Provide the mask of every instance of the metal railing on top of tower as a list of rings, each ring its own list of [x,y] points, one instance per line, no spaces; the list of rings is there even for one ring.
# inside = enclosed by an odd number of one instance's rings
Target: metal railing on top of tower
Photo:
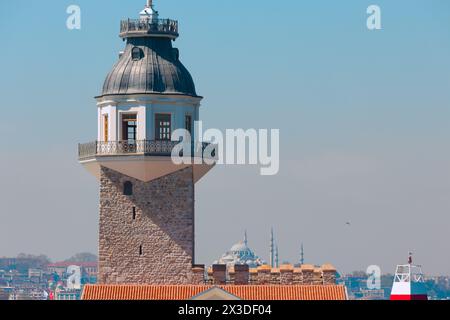
[[[87,159],[99,156],[109,156],[132,155],[166,156],[171,156],[173,148],[180,143],[176,141],[154,140],[138,140],[134,141],[111,141],[105,142],[97,141],[83,144],[79,144],[78,151],[79,159]],[[206,142],[198,142],[193,144],[191,155],[195,156],[200,153],[202,157],[205,157],[204,152],[207,147],[211,146],[211,144]],[[215,159],[217,158],[216,154],[216,146],[213,145],[214,147],[208,158]],[[183,156],[182,152],[179,156]]]
[[[122,34],[133,33],[138,32],[136,33],[159,34],[167,34],[175,36],[178,36],[178,21],[169,19],[161,19],[150,18],[146,19],[132,19],[122,20],[121,23],[120,33]]]

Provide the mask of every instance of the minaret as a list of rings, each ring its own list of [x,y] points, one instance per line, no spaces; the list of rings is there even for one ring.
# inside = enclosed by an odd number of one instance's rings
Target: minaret
[[[195,183],[213,167],[205,164],[201,154],[192,157],[193,162],[180,165],[173,163],[171,156],[172,151],[179,141],[172,141],[175,129],[185,129],[191,133],[191,140],[195,143],[194,123],[199,120],[199,110],[202,97],[197,94],[192,77],[179,58],[179,51],[171,45],[178,36],[178,21],[159,18],[152,1],[148,1],[138,20],[128,19],[121,22],[120,37],[127,43],[123,53],[106,78],[100,95],[96,97],[98,132],[96,142],[79,145],[79,161],[100,180],[99,258],[98,284],[189,284],[193,283],[194,240]],[[206,144],[194,144],[194,151],[203,150]]]
[[[273,267],[275,266],[274,253],[274,237],[273,226],[271,229],[270,247],[270,266]]]
[[[304,263],[304,247],[302,242],[301,247],[300,262],[301,265],[305,264]]]
[[[279,266],[279,256],[278,245],[276,245],[275,250],[275,267],[278,268]]]
[[[245,246],[248,246],[248,243],[247,230],[245,230],[244,238],[244,242]]]

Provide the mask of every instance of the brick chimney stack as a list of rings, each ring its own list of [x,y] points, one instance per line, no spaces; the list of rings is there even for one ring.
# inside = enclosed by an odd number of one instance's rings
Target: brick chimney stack
[[[303,284],[306,285],[312,285],[314,281],[314,266],[309,264],[305,264],[301,266],[302,273],[303,275]]]
[[[257,276],[257,280],[259,285],[263,285],[270,284],[271,282],[271,273],[272,269],[271,267],[267,265],[262,265],[264,266],[259,266],[257,269],[258,274]]]
[[[294,268],[292,265],[282,265],[280,268],[280,280],[281,284],[286,285],[291,285],[293,284]]]
[[[300,267],[296,268],[294,268],[293,275],[293,285],[299,285],[303,284],[303,275],[302,271]]]
[[[197,285],[201,285],[205,284],[205,265],[194,265],[192,270],[193,276],[192,283]]]
[[[323,284],[326,285],[335,285],[336,283],[336,270],[334,266],[330,264],[325,264],[322,266],[323,278]]]
[[[216,285],[226,285],[226,279],[227,267],[226,265],[222,265],[216,264],[212,266],[212,270],[213,284]]]
[[[246,264],[242,265],[236,265],[234,266],[235,278],[234,283],[237,285],[248,285],[249,283],[249,266]]]

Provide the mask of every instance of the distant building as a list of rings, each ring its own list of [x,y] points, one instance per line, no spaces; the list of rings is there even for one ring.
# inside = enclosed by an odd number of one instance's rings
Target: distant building
[[[257,256],[254,252],[248,245],[247,235],[245,235],[244,240],[239,242],[232,246],[230,250],[223,254],[221,258],[213,263],[216,264],[223,264],[228,266],[241,265],[245,264],[252,268],[256,268],[267,263]]]
[[[92,279],[97,277],[98,267],[98,262],[72,262],[60,262],[49,264],[47,267],[47,273],[52,274],[57,274],[61,278],[67,278],[67,268],[71,266],[79,266],[81,269],[82,276],[86,278]],[[88,281],[91,282],[93,281]]]
[[[361,289],[361,295],[360,300],[386,300],[385,294],[385,290],[383,289]]]
[[[3,288],[0,288],[0,301],[10,300],[9,299],[9,295],[8,291]]]
[[[37,279],[39,282],[43,275],[43,270],[41,269],[29,269],[28,271],[28,275],[29,279]]]
[[[355,273],[343,276],[339,278],[338,282],[346,285],[348,291],[349,299],[354,300],[388,300],[390,296],[390,291],[392,286],[393,280],[393,275],[386,274],[381,276],[381,289],[369,289],[367,285],[368,276],[363,272],[355,272]]]
[[[3,270],[7,271],[14,270],[22,274],[27,274],[29,269],[43,269],[47,263],[40,257],[19,257],[15,258],[0,258],[0,270]]]
[[[59,288],[55,290],[54,299],[55,300],[80,300],[81,298],[81,296],[82,290],[77,290],[79,289],[74,290],[64,289]]]
[[[45,290],[36,288],[22,288],[20,289],[14,289],[10,295],[8,300],[47,300],[48,298],[48,294]]]

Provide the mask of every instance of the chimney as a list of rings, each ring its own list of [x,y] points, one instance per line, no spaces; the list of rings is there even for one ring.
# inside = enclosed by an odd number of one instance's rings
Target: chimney
[[[242,265],[235,265],[234,268],[234,279],[235,277],[234,284],[237,285],[248,285],[249,283],[249,266],[246,264]]]
[[[278,268],[272,268],[271,273],[271,281],[270,283],[275,285],[279,285],[280,283],[280,269]]]
[[[251,270],[250,268],[249,281],[250,285],[257,285],[258,283],[258,272],[257,268],[252,268]]]
[[[271,272],[272,268],[271,267],[267,265],[262,265],[264,266],[259,266],[257,269],[258,273],[257,280],[258,278],[257,283],[259,285],[270,284],[271,282]]]
[[[336,283],[336,270],[334,266],[330,264],[325,264],[322,266],[322,270],[323,276],[322,275],[324,285],[335,285]]]
[[[235,270],[234,266],[230,266],[227,271],[228,273],[228,284],[230,284],[234,285],[235,283]]]
[[[197,285],[201,285],[205,284],[205,265],[194,265],[192,269],[193,278],[192,279],[192,284]]]
[[[210,266],[209,268],[208,266],[207,273],[207,284],[209,285],[213,285],[213,275],[212,266]]]
[[[322,273],[322,269],[320,268],[315,268],[314,271],[314,277],[313,284],[316,285],[322,285],[323,283]]]
[[[292,265],[286,264],[287,265],[282,265],[280,268],[280,281],[282,285],[291,285],[293,284],[294,268]]]
[[[213,284],[216,285],[226,285],[226,276],[227,266],[224,264],[216,264],[212,266],[212,270]]]
[[[314,266],[309,264],[305,264],[301,266],[302,273],[303,275],[303,284],[306,285],[312,285],[314,281]]]
[[[302,269],[300,268],[294,268],[293,275],[293,284],[296,285],[302,285],[303,283],[303,276]]]

